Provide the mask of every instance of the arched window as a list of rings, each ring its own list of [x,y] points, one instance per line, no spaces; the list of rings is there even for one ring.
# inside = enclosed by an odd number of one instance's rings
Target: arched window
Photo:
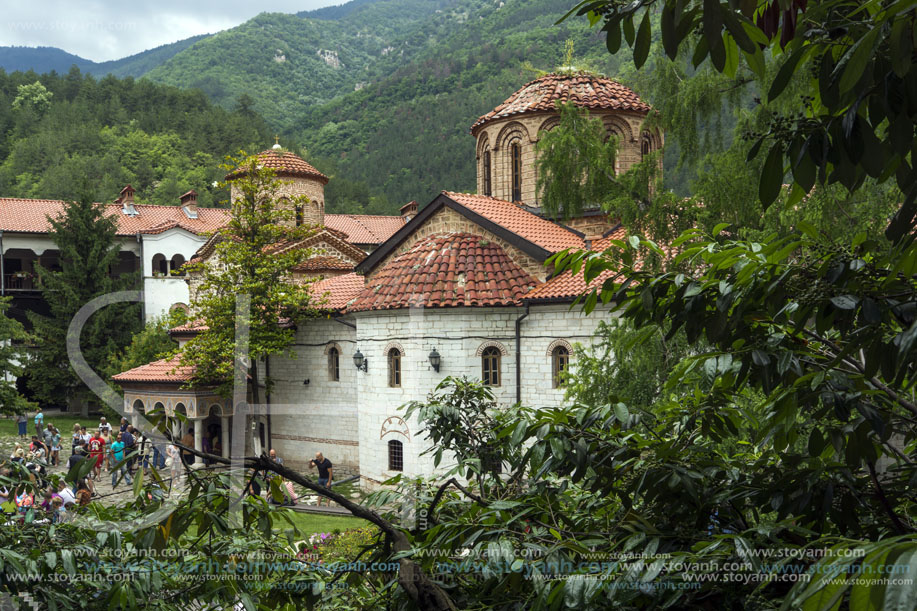
[[[143,415],[145,411],[145,407],[143,403],[140,399],[136,399],[133,403],[132,407],[135,414],[139,415]]]
[[[152,272],[154,276],[167,276],[169,273],[169,260],[165,258],[165,256],[161,254],[155,254],[152,260]]]
[[[552,379],[554,388],[559,388],[563,387],[565,383],[563,373],[565,373],[569,365],[569,358],[570,354],[568,349],[564,346],[556,346],[552,352]]]
[[[302,205],[297,205],[295,208],[295,226],[301,226],[304,221],[304,209]]]
[[[482,379],[484,384],[488,386],[500,386],[501,351],[495,346],[491,346],[482,351]]]
[[[340,381],[340,355],[339,350],[335,347],[331,347],[328,352],[328,359],[329,377],[331,381]]]
[[[181,254],[177,254],[173,256],[170,262],[170,268],[172,275],[183,276],[185,275],[185,271],[182,269],[185,263],[185,258]]]
[[[522,156],[520,143],[516,142],[511,145],[511,159],[512,201],[515,202],[521,201],[522,197]]]
[[[641,157],[644,157],[653,151],[651,136],[647,133],[643,133],[641,139]]]
[[[388,443],[388,470],[393,471],[403,471],[403,443],[397,440],[390,440]]]
[[[483,162],[484,168],[483,167],[484,180],[484,196],[492,196],[492,185],[491,162],[491,155],[490,151],[485,151],[483,155]]]
[[[402,355],[399,349],[393,348],[388,351],[388,355],[389,387],[401,387],[401,375],[402,371],[401,366]]]

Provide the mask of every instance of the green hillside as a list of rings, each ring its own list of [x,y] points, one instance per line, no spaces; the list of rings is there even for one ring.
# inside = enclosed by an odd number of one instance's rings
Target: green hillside
[[[293,127],[309,107],[327,102],[339,96],[356,90],[388,72],[380,63],[393,67],[400,61],[393,56],[403,50],[408,34],[413,34],[418,26],[437,11],[461,2],[457,0],[382,0],[352,11],[338,19],[319,19],[279,13],[264,13],[245,23],[202,40],[147,73],[149,79],[185,88],[199,88],[213,100],[226,107],[233,107],[244,94],[252,99],[254,109],[274,125],[285,130]]]
[[[178,195],[191,188],[198,190],[200,205],[213,205],[227,198],[228,194],[212,185],[223,176],[219,166],[225,155],[244,147],[252,150],[268,141],[270,131],[262,119],[253,113],[229,112],[213,104],[199,91],[185,91],[144,80],[105,78],[97,80],[74,69],[65,75],[43,75],[38,82],[34,73],[0,73],[0,196],[75,199],[87,193],[97,201],[111,201],[125,184],[133,184],[141,203],[178,204]]]
[[[427,200],[440,189],[473,189],[473,142],[466,132],[473,121],[537,75],[524,64],[548,70],[560,64],[565,40],[571,39],[590,54],[577,60],[611,76],[618,73],[618,66],[582,19],[554,25],[569,6],[555,0],[359,0],[342,5],[294,15],[263,14],[239,26],[202,40],[147,73],[148,78],[184,88],[199,88],[224,108],[251,107],[288,138],[288,143],[303,146],[308,158],[335,177],[328,198],[329,209],[392,213],[408,199]]]
[[[467,130],[472,123],[537,74],[534,69],[549,70],[561,64],[565,40],[572,40],[579,52],[575,62],[613,77],[622,73],[619,61],[605,52],[598,33],[580,18],[554,25],[571,3],[554,0],[355,0],[346,4],[295,14],[266,13],[227,31],[178,42],[108,64],[107,69],[118,75],[144,75],[147,79],[188,90],[196,89],[227,110],[258,114],[293,147],[334,178],[328,188],[327,203],[330,211],[394,213],[401,204],[412,199],[425,202],[441,189],[474,189],[474,143]],[[258,146],[271,144],[267,137]],[[88,68],[94,73],[101,64]]]

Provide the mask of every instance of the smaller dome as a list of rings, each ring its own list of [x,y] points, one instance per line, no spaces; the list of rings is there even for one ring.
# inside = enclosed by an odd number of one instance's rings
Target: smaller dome
[[[276,148],[277,144],[274,148],[256,154],[260,164],[275,171],[278,177],[300,177],[317,179],[326,185],[329,179],[305,160],[291,152]],[[237,168],[225,176],[225,180],[229,181],[240,176],[242,172],[242,168]]]
[[[556,112],[556,101],[572,102],[580,107],[592,110],[618,110],[631,111],[647,114],[651,109],[633,90],[613,80],[584,72],[547,74],[526,84],[493,110],[479,118],[471,128],[472,135],[482,126],[491,121],[528,113]]]

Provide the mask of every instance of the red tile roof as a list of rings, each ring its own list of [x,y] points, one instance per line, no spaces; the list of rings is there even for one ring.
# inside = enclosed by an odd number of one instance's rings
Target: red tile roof
[[[489,121],[527,113],[546,112],[556,112],[556,102],[574,102],[577,106],[595,110],[627,110],[645,113],[649,113],[650,107],[644,102],[629,88],[613,80],[580,72],[571,74],[549,74],[529,82],[492,111],[479,118],[471,128],[472,134],[478,128]]]
[[[347,235],[347,240],[354,244],[376,245],[384,242],[405,225],[405,220],[400,216],[364,215],[336,214],[326,214],[324,218],[326,227],[340,231]]]
[[[414,245],[407,251],[396,256],[377,273],[359,296],[347,309],[353,311],[392,309],[415,307],[497,306],[516,304],[537,282],[510,259],[508,255],[496,244],[476,235],[461,233],[449,233],[430,236]]]
[[[585,243],[582,237],[569,229],[534,214],[513,203],[483,195],[448,192],[443,191],[444,195],[461,205],[497,224],[528,241],[552,253],[569,248],[583,248]]]
[[[300,157],[291,152],[282,150],[269,149],[256,154],[261,165],[267,168],[273,169],[278,177],[297,177],[314,178],[319,180],[326,185],[329,179],[317,169]],[[225,180],[230,180],[243,174],[240,166],[225,176]]]
[[[196,321],[191,321],[185,324],[169,329],[169,334],[195,334],[210,329],[201,319]]]
[[[152,362],[113,376],[112,379],[117,382],[140,382],[181,384],[191,380],[194,369],[190,366],[180,366],[180,354],[168,359],[164,359]]]
[[[356,273],[350,273],[319,281],[310,285],[310,291],[314,299],[313,304],[317,309],[326,310],[339,310],[344,308],[355,299],[363,290],[365,286],[363,276]]]
[[[189,219],[180,206],[168,206],[133,204],[139,214],[133,217],[123,214],[121,204],[99,204],[104,206],[106,216],[114,217],[117,225],[117,235],[124,236],[140,233],[160,233],[177,226],[197,235],[214,231],[225,224],[228,218],[229,210],[213,208],[197,208],[198,219]],[[47,233],[52,229],[48,217],[56,218],[64,213],[66,202],[59,200],[43,200],[12,198],[0,198],[0,230],[11,232],[36,233]]]

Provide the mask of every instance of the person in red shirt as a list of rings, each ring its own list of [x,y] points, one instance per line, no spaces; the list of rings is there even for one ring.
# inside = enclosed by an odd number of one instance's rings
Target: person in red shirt
[[[90,457],[95,460],[95,464],[93,468],[93,476],[96,481],[100,480],[101,469],[104,458],[105,442],[101,435],[101,433],[97,431],[93,435],[89,442]]]

